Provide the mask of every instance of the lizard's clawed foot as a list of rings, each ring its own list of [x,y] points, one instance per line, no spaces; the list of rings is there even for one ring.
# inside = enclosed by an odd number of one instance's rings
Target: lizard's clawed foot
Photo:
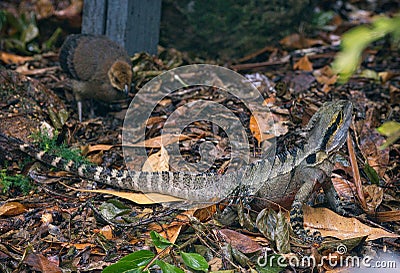
[[[320,232],[316,231],[311,232],[310,230],[306,229],[300,229],[302,230],[295,231],[295,233],[303,242],[307,244],[311,244],[315,243],[319,244],[324,240]]]

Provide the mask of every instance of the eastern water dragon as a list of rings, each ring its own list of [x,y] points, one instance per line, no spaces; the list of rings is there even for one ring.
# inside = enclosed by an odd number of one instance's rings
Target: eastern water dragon
[[[291,217],[292,226],[295,231],[301,230],[303,225],[302,214],[302,204],[306,202],[317,182],[322,185],[326,194],[332,200],[336,200],[335,192],[331,190],[331,184],[330,177],[333,165],[332,160],[334,155],[345,142],[352,117],[352,105],[350,101],[341,100],[334,102],[327,102],[313,115],[308,124],[301,133],[304,137],[304,143],[297,149],[281,149],[276,156],[265,158],[244,166],[236,171],[221,175],[209,173],[194,174],[181,172],[145,172],[110,169],[92,165],[77,164],[38,150],[29,144],[21,143],[18,146],[20,150],[42,162],[63,170],[77,174],[81,177],[122,189],[146,192],[153,192],[171,195],[186,200],[186,203],[199,204],[215,201],[232,193],[232,189],[245,185],[245,187],[254,187],[257,191],[251,205],[259,208],[266,207],[273,202],[279,204],[292,204]]]

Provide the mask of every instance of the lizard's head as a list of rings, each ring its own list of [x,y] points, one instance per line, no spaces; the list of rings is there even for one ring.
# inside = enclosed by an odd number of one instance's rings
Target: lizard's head
[[[111,67],[108,72],[108,76],[111,84],[117,90],[125,92],[127,94],[129,91],[131,86],[132,78],[132,71],[131,67],[127,62],[123,61],[115,61]]]
[[[352,113],[352,105],[350,101],[341,100],[334,102],[327,102],[318,110],[310,120],[306,128],[309,132],[309,145],[314,148],[314,154],[316,158],[310,158],[310,161],[318,162],[319,157],[325,158],[340,149],[340,147],[344,144],[351,121]]]

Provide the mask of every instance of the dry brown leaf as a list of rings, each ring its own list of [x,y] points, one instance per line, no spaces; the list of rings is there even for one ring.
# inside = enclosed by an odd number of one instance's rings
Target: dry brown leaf
[[[149,117],[147,121],[147,126],[151,126],[157,124],[163,123],[166,119],[167,118],[163,117],[156,116],[154,117]]]
[[[170,99],[162,99],[158,104],[161,106],[165,107],[171,104],[172,104],[172,100]]]
[[[82,250],[88,247],[91,248],[97,247],[95,246],[97,245],[90,243],[77,243],[73,244],[69,243],[62,243],[61,246],[67,248],[73,247],[77,249],[78,250]]]
[[[92,154],[88,156],[87,155],[87,159],[91,162],[96,165],[101,165],[101,164],[103,161],[103,155],[104,155],[103,151],[100,151],[100,152]]]
[[[338,27],[339,26],[343,24],[343,20],[341,16],[339,14],[335,14],[331,20],[330,24]]]
[[[81,0],[72,0],[70,5],[64,9],[62,10],[55,11],[54,14],[57,18],[62,19],[75,19],[75,17],[80,16],[82,11],[83,5],[83,1]]]
[[[155,223],[150,223],[148,227],[149,229],[157,232],[160,233],[165,229],[170,228],[168,227],[187,225],[185,224],[189,223],[189,217],[194,215],[195,210],[186,210],[188,211],[184,211],[176,216],[175,219],[177,219],[168,224],[161,224],[154,222]]]
[[[335,237],[341,239],[347,239],[365,236],[368,235],[367,241],[371,240],[375,240],[381,238],[399,238],[400,236],[396,234],[388,232],[382,229],[370,227],[362,223],[358,220],[354,218],[348,218],[341,216],[326,208],[313,208],[308,206],[304,206],[303,210],[304,214],[305,225],[311,228],[319,231],[323,237],[330,236]]]
[[[211,272],[215,272],[221,269],[223,265],[223,262],[221,258],[215,257],[211,259],[208,263],[210,267]],[[226,273],[228,273],[227,271]]]
[[[138,143],[130,144],[126,145],[129,147],[136,147],[157,148],[161,148],[161,145],[165,147],[170,144],[175,143],[179,141],[190,139],[190,137],[182,134],[163,134],[163,135],[152,138]]]
[[[294,70],[311,71],[313,70],[313,66],[309,59],[307,55],[305,55],[305,56],[301,58],[294,64],[293,68]]]
[[[400,75],[400,73],[398,72],[387,71],[385,72],[379,72],[378,75],[382,82],[385,83],[389,80]]]
[[[44,225],[48,225],[52,223],[53,221],[53,217],[52,213],[45,213],[41,216],[41,220]]]
[[[258,143],[260,143],[267,139],[272,138],[272,136],[270,135],[266,135],[261,133],[260,126],[258,126],[257,120],[253,114],[250,118],[250,124],[249,126],[252,133],[255,138],[257,139]]]
[[[37,17],[38,20],[48,18],[54,14],[54,8],[52,2],[49,0],[40,0],[35,2],[35,13]]]
[[[25,258],[23,262],[27,264],[33,268],[33,269],[41,272],[52,273],[62,273],[61,269],[55,263],[51,262],[43,255],[42,254],[28,253]]]
[[[253,135],[257,140],[259,144],[264,141],[284,134],[287,132],[287,127],[284,123],[286,122],[286,117],[272,113],[258,112],[254,112],[250,119],[250,123],[249,127]]]
[[[276,104],[276,97],[274,95],[276,94],[271,94],[272,96],[268,98],[265,99],[262,104],[264,106],[272,107],[273,106]]]
[[[169,171],[169,160],[170,158],[167,151],[164,147],[165,146],[161,146],[161,149],[157,153],[150,155],[143,165],[142,170],[144,172],[154,172]]]
[[[194,215],[200,222],[204,222],[210,219],[217,211],[217,205],[212,205],[207,207],[206,207],[199,209],[197,209],[194,214]]]
[[[333,184],[336,191],[341,198],[341,199],[344,198],[344,200],[350,200],[354,198],[354,194],[356,191],[355,185],[351,182],[336,174],[332,174],[331,180]]]
[[[86,192],[98,193],[103,194],[107,194],[115,196],[135,202],[135,203],[145,205],[145,204],[166,203],[171,202],[184,201],[184,200],[173,196],[156,193],[143,193],[125,192],[110,190],[93,190],[77,189],[64,184],[60,182],[62,184],[66,187],[70,189],[75,191]]]
[[[387,166],[389,165],[389,149],[379,149],[379,147],[385,142],[385,138],[375,130],[375,126],[376,122],[375,117],[375,111],[372,109],[367,111],[366,118],[363,124],[362,130],[359,135],[359,142],[362,153],[367,160],[368,165],[372,167],[377,173],[379,177],[383,178],[387,170]]]
[[[393,85],[390,85],[389,88],[390,100],[391,104],[400,104],[400,89]]]
[[[348,132],[347,140],[347,144],[349,155],[350,162],[351,164],[353,177],[356,188],[357,196],[361,206],[364,210],[367,210],[367,207],[362,187],[362,183],[360,175],[356,157],[355,150],[353,145],[353,141],[350,135],[350,132]]]
[[[335,84],[337,81],[337,76],[334,72],[330,66],[325,66],[322,68],[314,71],[313,74],[319,84],[324,84],[324,87],[322,88],[326,88],[325,85],[327,85],[327,86]]]
[[[61,68],[57,66],[49,67],[34,69],[29,69],[28,65],[27,63],[23,65],[18,67],[15,71],[24,75],[31,76],[44,74],[48,72],[52,72],[56,71],[60,69]]]
[[[34,60],[33,57],[28,57],[16,55],[14,54],[1,51],[0,52],[0,60],[7,64],[22,64],[28,61],[30,61]]]
[[[325,43],[321,40],[305,38],[304,35],[303,35],[296,33],[287,36],[280,40],[279,43],[284,46],[290,48],[298,49],[307,48],[317,45],[322,45]]]
[[[217,232],[224,238],[225,241],[241,252],[246,254],[255,252],[261,250],[261,246],[256,242],[252,240],[252,239],[245,235],[229,229],[222,229]]]
[[[113,148],[115,146],[113,145],[101,144],[97,144],[95,145],[84,145],[80,147],[81,153],[84,155],[86,155],[92,152],[97,151],[107,151]]]
[[[391,211],[387,211],[375,212],[373,216],[374,217],[380,222],[389,222],[400,221],[400,211],[398,210],[395,210]]]
[[[146,217],[151,214],[154,213],[154,210],[150,208],[142,208],[144,209],[140,211],[136,216],[138,218],[142,218]]]
[[[0,208],[0,216],[4,215],[5,216],[15,216],[23,213],[26,212],[26,209],[24,205],[18,202],[10,202],[3,204]]]
[[[187,210],[189,211],[185,211],[178,215],[176,217],[177,220],[169,224],[164,224],[160,225],[155,223],[149,225],[149,229],[150,231],[148,233],[153,230],[157,232],[163,237],[169,240],[170,242],[175,243],[178,237],[183,226],[185,226],[189,221],[189,216],[193,216],[194,212],[194,210]],[[164,250],[157,248],[156,249],[158,253],[159,253]],[[163,254],[165,255],[169,253],[169,249]]]
[[[364,186],[364,193],[367,204],[368,211],[376,211],[377,207],[382,203],[383,197],[383,193],[384,193],[382,188],[377,186],[378,185],[366,185],[368,186]]]
[[[113,238],[113,230],[111,226],[109,225],[107,225],[105,226],[100,229],[100,233],[108,240],[112,240]]]
[[[171,243],[175,243],[179,235],[182,228],[182,225],[174,225],[165,230],[161,231],[160,234],[161,236],[168,239]],[[164,250],[156,247],[157,253],[159,253],[163,251]],[[169,248],[166,253],[164,254],[168,254],[169,252]]]

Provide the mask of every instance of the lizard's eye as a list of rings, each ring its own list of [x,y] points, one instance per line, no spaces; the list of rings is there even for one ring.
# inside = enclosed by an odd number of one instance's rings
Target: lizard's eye
[[[316,155],[314,152],[312,155],[311,153],[308,157],[307,155],[306,161],[308,164],[312,164],[316,163]]]
[[[327,154],[325,152],[321,151],[318,151],[320,152],[310,154],[310,155],[306,157],[306,163],[312,165],[317,164],[321,162],[327,158]]]

